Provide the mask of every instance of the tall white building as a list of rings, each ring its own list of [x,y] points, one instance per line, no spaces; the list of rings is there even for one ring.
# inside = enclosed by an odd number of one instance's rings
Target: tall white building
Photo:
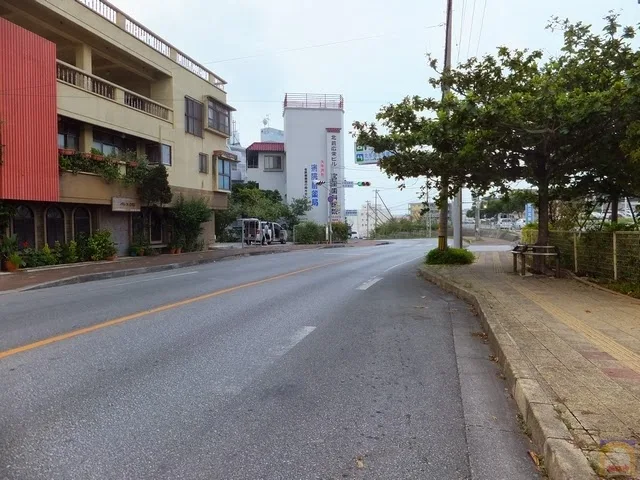
[[[370,203],[365,203],[358,212],[357,221],[357,226],[356,230],[361,238],[366,237],[370,237],[375,229],[376,221],[378,225],[383,223],[384,219],[380,205],[378,207],[378,211],[376,215],[376,206]]]
[[[247,179],[258,183],[261,189],[277,189],[286,201],[306,197],[311,201],[312,209],[307,215],[307,219],[323,224],[329,221],[344,221],[345,215],[344,168],[344,103],[342,95],[306,94],[286,94],[283,105],[284,137],[282,142],[277,129],[265,128],[261,133],[261,142],[257,142],[247,147]]]

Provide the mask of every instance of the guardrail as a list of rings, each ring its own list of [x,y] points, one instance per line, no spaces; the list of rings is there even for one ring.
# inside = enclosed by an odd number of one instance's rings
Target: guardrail
[[[143,96],[81,70],[67,63],[57,60],[57,79],[62,82],[73,86],[101,97],[108,99],[155,117],[171,122],[173,121],[173,110],[161,104]]]

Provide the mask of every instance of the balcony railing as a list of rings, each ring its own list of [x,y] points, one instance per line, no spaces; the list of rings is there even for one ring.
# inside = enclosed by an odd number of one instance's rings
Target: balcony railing
[[[105,0],[75,0],[112,23],[118,26],[128,33],[158,52],[173,60],[184,68],[190,71],[221,90],[225,90],[226,81],[196,62],[180,51],[151,32],[120,10]]]
[[[66,83],[83,90],[116,102],[158,118],[171,122],[173,121],[173,110],[150,99],[76,68],[73,66],[59,60],[57,62],[57,79],[62,82]]]
[[[344,103],[343,96],[338,94],[323,94],[289,93],[285,95],[283,106],[285,108],[298,108],[319,109],[344,110]]]

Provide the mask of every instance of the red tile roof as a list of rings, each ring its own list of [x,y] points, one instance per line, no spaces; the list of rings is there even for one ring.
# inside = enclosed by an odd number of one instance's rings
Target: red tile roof
[[[270,142],[255,142],[248,147],[247,146],[247,151],[272,152],[285,152],[284,143]]]

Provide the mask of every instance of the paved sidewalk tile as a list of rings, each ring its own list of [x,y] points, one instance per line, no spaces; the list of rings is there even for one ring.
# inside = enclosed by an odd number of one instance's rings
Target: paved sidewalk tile
[[[480,295],[494,314],[498,315],[507,333],[534,367],[534,375],[555,404],[559,416],[569,429],[577,446],[581,448],[593,466],[607,467],[623,461],[616,457],[626,447],[635,455],[636,471],[627,478],[640,478],[640,350],[640,301],[593,288],[573,280],[535,276],[521,277],[512,273],[512,260],[510,252],[483,252],[471,267],[437,267],[437,272],[457,284]]]

